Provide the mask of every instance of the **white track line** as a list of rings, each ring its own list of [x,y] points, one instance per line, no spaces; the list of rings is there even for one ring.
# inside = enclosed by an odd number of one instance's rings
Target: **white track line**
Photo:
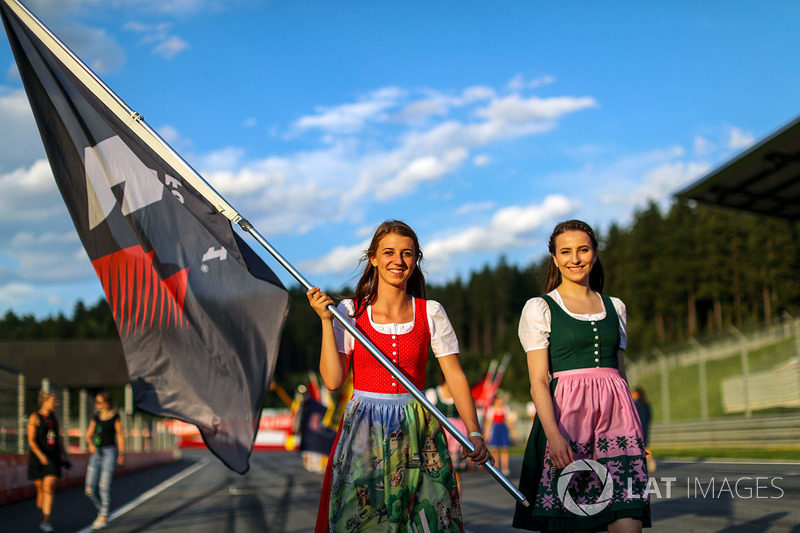
[[[110,522],[152,498],[183,479],[193,474],[209,464],[209,460],[203,460],[189,467],[142,494],[135,499],[111,513],[108,520]],[[92,529],[91,525],[77,532],[78,533],[91,533]]]

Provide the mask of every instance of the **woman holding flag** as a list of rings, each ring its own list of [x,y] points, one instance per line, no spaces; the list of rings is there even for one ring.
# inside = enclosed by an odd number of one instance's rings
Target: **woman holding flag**
[[[462,522],[458,492],[444,432],[438,422],[362,347],[334,319],[327,307],[335,302],[317,288],[312,288],[306,295],[323,323],[320,372],[325,385],[332,390],[340,388],[346,380],[352,357],[354,385],[353,397],[348,404],[328,463],[316,528],[317,533],[364,531],[406,531],[461,532]],[[402,221],[386,221],[378,227],[363,258],[366,264],[353,298],[341,301],[337,308],[406,375],[418,389],[424,388],[425,369],[429,344],[436,356],[474,448],[469,458],[479,463],[493,460],[484,442],[469,385],[458,360],[458,341],[442,306],[437,302],[424,300],[425,287],[423,274],[419,267],[422,257],[416,234]]]

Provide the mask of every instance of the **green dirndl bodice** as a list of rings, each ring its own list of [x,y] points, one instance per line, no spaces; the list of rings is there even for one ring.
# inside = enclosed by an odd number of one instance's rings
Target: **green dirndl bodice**
[[[551,373],[556,374],[550,382],[550,391],[556,416],[565,437],[569,442],[576,460],[589,460],[588,464],[600,464],[607,473],[606,481],[611,481],[611,492],[604,492],[605,485],[588,479],[587,472],[566,473],[568,485],[560,486],[562,471],[555,469],[549,458],[546,435],[537,414],[534,419],[525,452],[519,487],[531,504],[530,509],[517,504],[513,525],[517,528],[544,532],[582,530],[605,531],[608,524],[622,518],[634,518],[642,521],[644,527],[650,527],[649,499],[627,498],[626,487],[629,478],[634,495],[644,494],[647,478],[641,428],[634,423],[632,400],[626,384],[618,374],[619,320],[611,299],[602,297],[607,316],[601,320],[585,321],[569,316],[550,296],[545,296],[551,315],[551,328],[549,358]],[[581,404],[579,411],[568,403],[584,392],[582,387],[600,387],[601,397],[610,399],[608,405]],[[602,429],[596,432],[589,420],[615,420],[613,430]],[[591,507],[602,498],[609,499],[607,504]],[[567,393],[558,385],[562,378],[569,389]],[[558,491],[566,486],[571,495],[562,494]],[[565,505],[568,498],[581,504]],[[570,414],[565,418],[560,415],[562,411]]]

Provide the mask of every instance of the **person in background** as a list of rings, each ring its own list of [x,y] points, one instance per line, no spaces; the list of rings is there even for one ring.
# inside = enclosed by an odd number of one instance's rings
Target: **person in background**
[[[104,391],[97,394],[95,398],[96,411],[90,423],[85,436],[91,456],[90,456],[85,479],[85,493],[99,512],[92,525],[92,530],[98,530],[107,526],[110,507],[111,483],[117,465],[124,466],[125,447],[120,418],[118,413],[113,409],[110,392]]]
[[[492,405],[486,410],[486,429],[487,433],[490,437],[489,442],[489,448],[493,455],[498,458],[498,465],[504,475],[510,475],[508,447],[509,448],[511,444],[511,431],[513,428],[513,414],[505,404],[502,396],[498,394],[494,397]]]
[[[27,437],[30,453],[28,468],[28,479],[34,482],[36,489],[36,506],[40,513],[40,530],[46,532],[54,531],[50,521],[54,497],[56,481],[61,475],[62,466],[67,468],[71,466],[62,440],[58,421],[55,412],[58,402],[56,395],[50,392],[41,391],[38,396],[39,409],[30,415],[27,427]]]
[[[632,397],[642,425],[644,443],[647,454],[647,459],[648,471],[652,473],[656,470],[656,463],[649,447],[649,433],[651,421],[651,409],[646,397],[645,391],[642,387],[638,386],[632,390]]]
[[[426,390],[426,397],[453,425],[462,434],[467,434],[466,426],[459,416],[454,400],[447,384],[441,375],[439,379],[440,383],[437,387]],[[448,448],[454,471],[459,492],[460,495],[462,490],[461,483],[461,473],[465,471],[469,462],[459,442],[452,435],[447,435]]]

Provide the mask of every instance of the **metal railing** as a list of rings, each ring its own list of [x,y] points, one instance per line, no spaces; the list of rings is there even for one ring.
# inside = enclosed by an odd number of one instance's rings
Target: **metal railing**
[[[25,376],[23,372],[8,366],[0,364],[0,453],[25,453]]]
[[[655,422],[663,424],[678,423],[694,419],[709,420],[727,413],[740,412],[747,419],[760,409],[774,407],[797,408],[800,404],[800,385],[793,388],[788,384],[780,388],[762,383],[766,368],[754,373],[751,367],[751,354],[763,348],[783,342],[778,363],[789,365],[800,358],[800,320],[787,315],[782,322],[745,334],[730,325],[728,337],[703,344],[692,338],[684,349],[667,354],[653,348],[655,359],[626,363],[629,382],[632,386],[643,385],[650,397]],[[714,371],[725,358],[735,367],[735,373],[720,373]],[[690,406],[686,404],[685,397],[697,398]],[[783,371],[781,367],[771,371]]]
[[[39,390],[55,393],[60,403],[57,413],[64,443],[72,451],[86,452],[87,448],[85,436],[94,412],[94,398],[87,389],[71,389],[45,378],[38,388],[28,390],[24,373],[14,368],[0,364],[0,453],[25,454],[28,449],[26,432],[28,417],[37,407],[36,398]],[[118,410],[121,419],[126,449],[131,452],[175,451],[179,443],[162,419],[136,413],[130,401]],[[129,385],[127,384],[125,397],[132,398]]]
[[[728,449],[743,448],[770,450],[797,449],[800,438],[800,416],[782,416],[743,418],[727,418],[653,425],[650,438],[653,447],[676,449],[703,449],[724,448]]]

